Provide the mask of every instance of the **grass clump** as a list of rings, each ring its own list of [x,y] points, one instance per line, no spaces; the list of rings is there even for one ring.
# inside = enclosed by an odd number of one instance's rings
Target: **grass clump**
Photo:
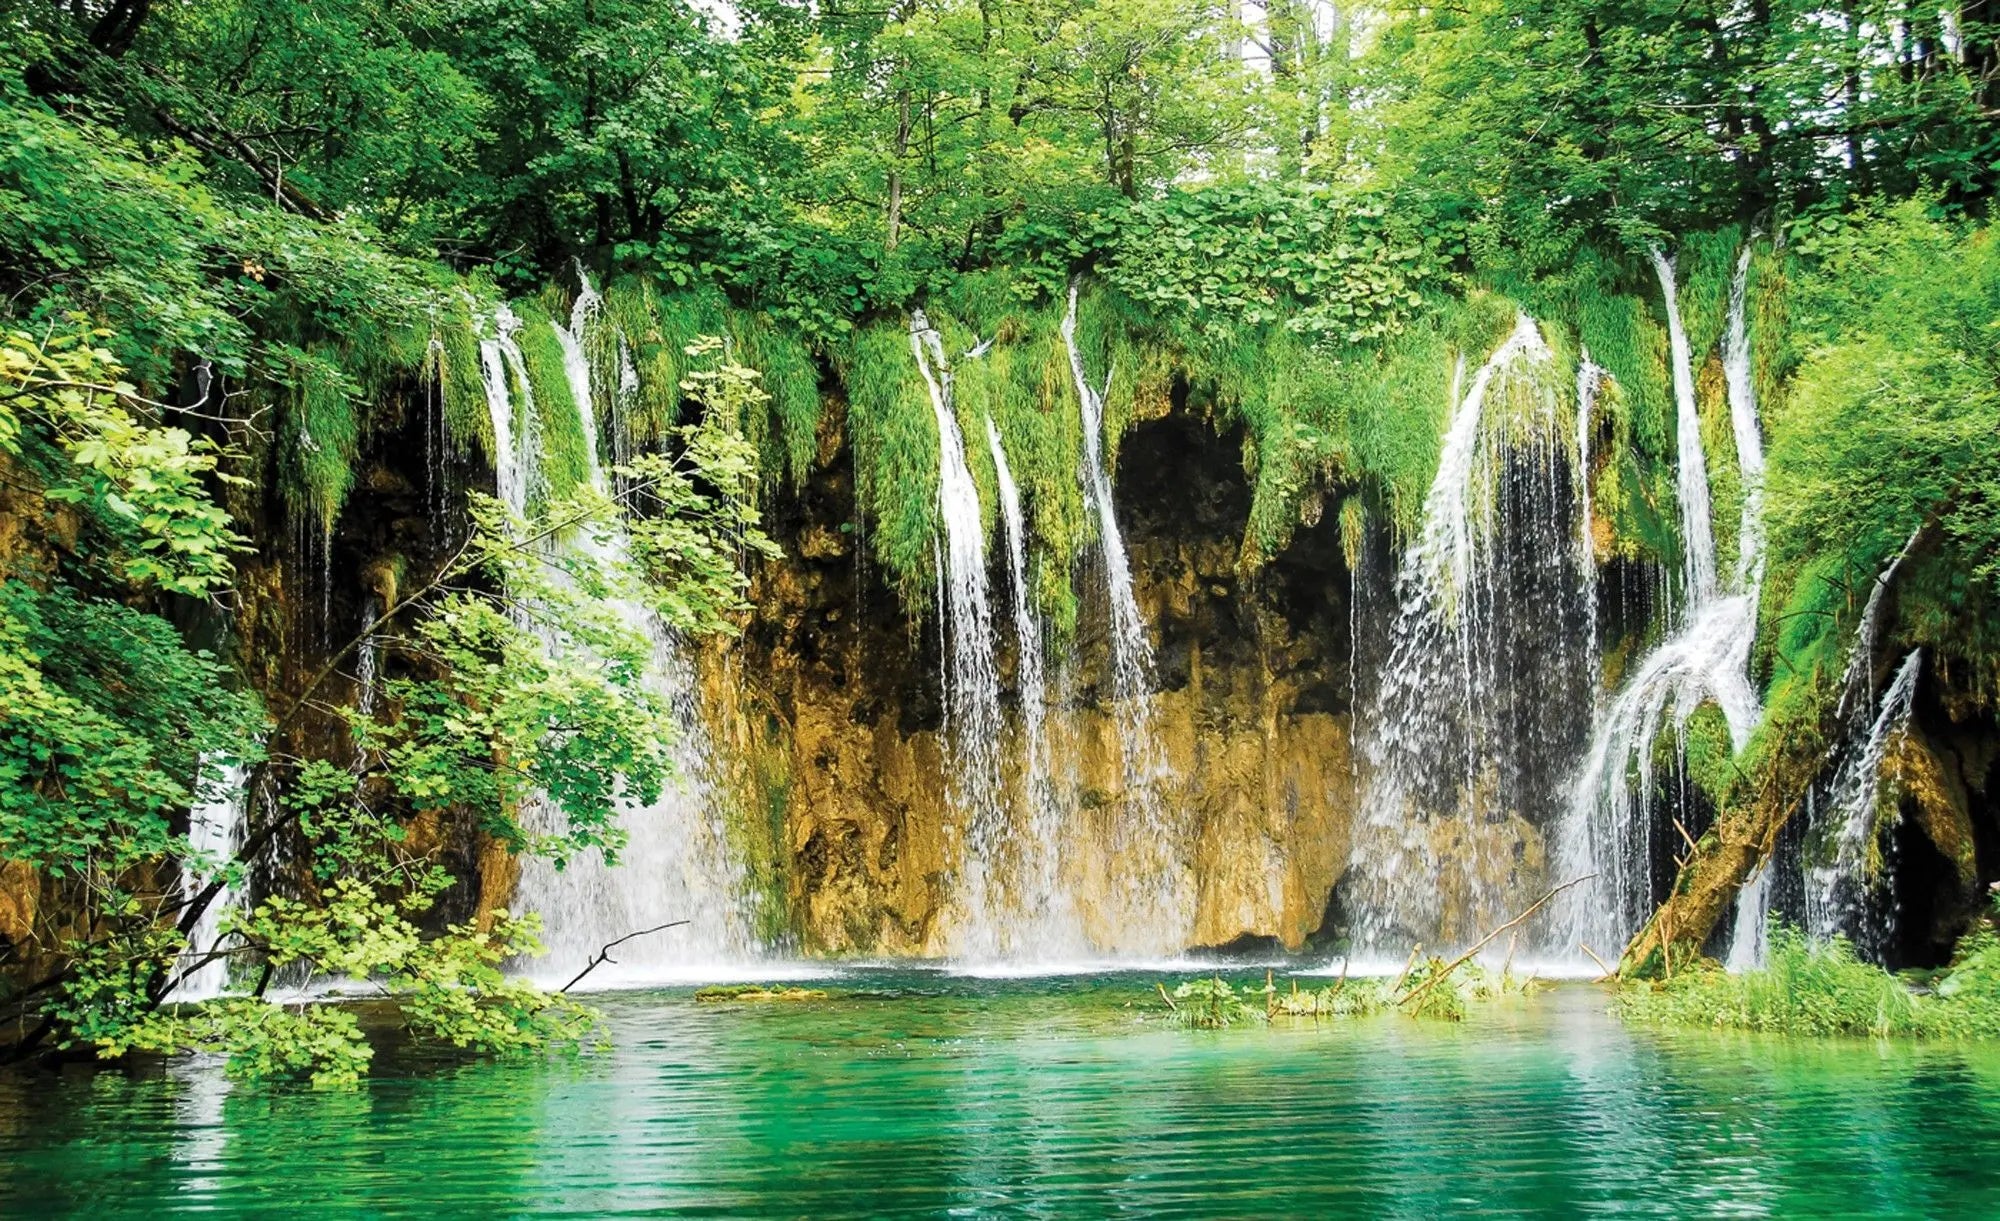
[[[1663,1026],[1742,1030],[1793,1035],[1940,1038],[1993,1037],[2000,1034],[2000,938],[1983,925],[1963,939],[1953,962],[1932,991],[1922,992],[1882,968],[1860,961],[1844,937],[1817,943],[1792,927],[1772,929],[1768,967],[1734,975],[1711,963],[1657,984],[1629,986],[1617,995],[1616,1010],[1627,1019]]]
[[[682,418],[684,393],[680,384],[692,368],[687,349],[702,337],[728,333],[727,305],[720,291],[710,286],[665,293],[649,278],[633,276],[614,280],[605,290],[604,315],[614,332],[624,336],[640,386],[632,401],[621,405],[619,424],[626,434],[625,443],[635,448],[658,444]]]
[[[1159,990],[1169,1006],[1170,1024],[1191,1029],[1219,1029],[1259,1020],[1266,1015],[1251,1006],[1247,997],[1255,994],[1247,989],[1241,992],[1218,976],[1208,979],[1183,982],[1169,996],[1162,985]]]
[[[801,487],[816,455],[822,405],[817,364],[800,333],[772,322],[760,312],[731,311],[730,332],[736,350],[731,359],[759,371],[768,399],[765,411],[752,413],[756,418],[745,422],[746,434],[758,447],[767,482],[776,482],[780,476],[794,489]]]
[[[1315,1019],[1340,1019],[1371,1016],[1388,1010],[1395,1003],[1388,981],[1376,978],[1342,979],[1335,984],[1315,989],[1300,989],[1294,979],[1291,992],[1281,992],[1276,995],[1272,1016]]]
[[[935,417],[911,349],[907,321],[894,318],[857,329],[837,359],[849,400],[848,426],[855,457],[858,498],[873,527],[870,540],[876,559],[891,576],[907,607],[928,606],[938,527],[939,441]]]

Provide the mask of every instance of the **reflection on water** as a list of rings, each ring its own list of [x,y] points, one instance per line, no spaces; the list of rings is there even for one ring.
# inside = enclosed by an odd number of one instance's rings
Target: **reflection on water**
[[[991,981],[917,972],[859,971],[840,981],[863,994],[815,1004],[695,1005],[684,991],[601,996],[618,1049],[583,1062],[459,1063],[398,1051],[354,1094],[228,1085],[208,1064],[129,1074],[79,1071],[0,1077],[0,1216],[209,1214],[323,1216],[363,1213],[815,1216],[955,1213],[1036,1216],[1365,1212],[1418,1218],[1467,1211],[1732,1215],[2000,1215],[2000,1056],[1988,1049],[1631,1032],[1603,1014],[1603,994],[1575,984],[1451,1028],[1392,1018],[1352,1024],[1184,1033],[1139,1024],[1150,1007],[1147,976]]]

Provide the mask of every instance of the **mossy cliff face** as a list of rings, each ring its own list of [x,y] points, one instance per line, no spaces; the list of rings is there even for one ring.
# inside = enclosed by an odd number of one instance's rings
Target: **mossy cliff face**
[[[1304,529],[1284,555],[1249,577],[1237,565],[1251,495],[1240,466],[1240,443],[1178,413],[1136,426],[1121,449],[1117,507],[1157,664],[1149,715],[1165,778],[1159,787],[1192,903],[1187,943],[1219,946],[1249,939],[1298,947],[1319,929],[1333,885],[1348,856],[1353,794],[1345,573],[1332,520]],[[935,619],[915,622],[866,559],[853,532],[852,464],[834,417],[803,491],[777,498],[769,524],[786,557],[757,571],[754,616],[729,661],[709,665],[710,714],[729,720],[745,808],[767,815],[777,838],[774,876],[792,933],[809,953],[939,954],[951,951],[962,820],[947,798],[950,773]],[[1089,565],[1074,575],[1083,599],[1076,641],[1051,663],[1050,740],[1064,816],[1058,855],[1062,884],[1090,946],[1105,952],[1157,944],[1152,930],[1123,927],[1124,895],[1115,892],[1122,832],[1137,816],[1126,779],[1119,712],[1099,697],[1109,686],[1102,574]],[[1012,633],[1001,633],[1001,665],[1009,728],[1002,751],[1007,789],[1018,792],[1023,779]],[[1003,572],[995,572],[994,597],[1011,597]]]

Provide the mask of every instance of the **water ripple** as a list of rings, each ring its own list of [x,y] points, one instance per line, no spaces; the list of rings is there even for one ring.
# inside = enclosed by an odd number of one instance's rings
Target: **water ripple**
[[[614,1052],[577,1062],[459,1063],[407,1050],[383,1056],[375,1077],[351,1095],[231,1085],[213,1065],[0,1077],[0,1216],[402,1216],[1189,1216],[1292,1212],[1390,1215],[1589,1213],[1683,1216],[2000,1215],[2000,1062],[1991,1051],[1629,1032],[1604,1015],[1602,994],[1576,985],[1454,1028],[1387,1019],[1352,1024],[1184,1033],[1141,1023],[1148,982],[1140,978],[984,980],[858,970],[841,980],[869,994],[798,1005],[701,1005],[681,990],[600,997],[618,1040]]]

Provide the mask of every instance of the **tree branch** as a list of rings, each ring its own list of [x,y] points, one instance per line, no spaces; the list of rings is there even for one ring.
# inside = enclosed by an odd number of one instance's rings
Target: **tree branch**
[[[559,994],[566,994],[600,964],[613,961],[609,956],[610,949],[638,937],[691,923],[686,919],[681,919],[627,934],[606,944],[592,956],[585,967],[558,991]]]

